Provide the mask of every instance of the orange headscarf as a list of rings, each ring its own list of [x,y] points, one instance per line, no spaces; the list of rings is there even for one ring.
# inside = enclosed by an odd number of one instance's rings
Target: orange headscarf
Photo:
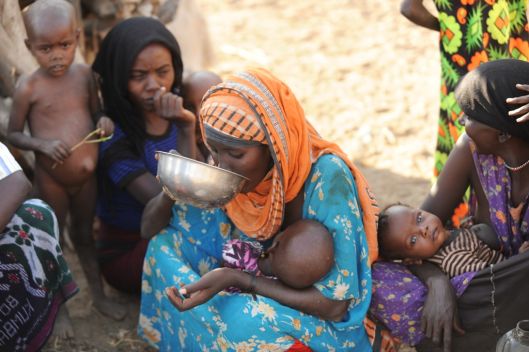
[[[247,235],[260,240],[268,239],[279,231],[284,217],[285,204],[294,199],[302,189],[310,172],[313,163],[322,155],[330,153],[339,156],[350,168],[358,188],[360,204],[363,212],[363,222],[368,242],[370,263],[378,257],[376,230],[378,210],[375,199],[370,192],[366,181],[360,172],[337,145],[323,140],[312,126],[305,118],[303,110],[289,87],[265,69],[255,68],[231,76],[223,83],[211,88],[203,99],[200,114],[200,126],[204,137],[207,130],[214,130],[216,134],[234,139],[264,144],[268,144],[274,163],[272,170],[254,190],[246,194],[240,193],[226,205],[227,214],[237,227]]]

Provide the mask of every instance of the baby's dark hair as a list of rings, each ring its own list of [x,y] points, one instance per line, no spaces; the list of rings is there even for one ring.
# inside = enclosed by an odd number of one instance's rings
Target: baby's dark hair
[[[387,239],[387,235],[390,229],[390,221],[389,214],[387,213],[389,209],[395,206],[399,206],[410,207],[409,205],[399,202],[394,203],[390,204],[383,208],[379,215],[377,227],[377,238],[379,250],[379,254],[381,259],[401,259],[399,255],[388,248],[386,240]]]

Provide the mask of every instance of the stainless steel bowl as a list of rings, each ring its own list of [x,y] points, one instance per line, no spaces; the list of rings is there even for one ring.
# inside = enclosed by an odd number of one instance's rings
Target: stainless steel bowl
[[[157,174],[164,190],[164,192],[176,201],[193,205],[202,208],[214,208],[223,206],[231,200],[242,188],[248,180],[246,177],[217,167],[172,153],[157,151],[158,159],[158,165]]]

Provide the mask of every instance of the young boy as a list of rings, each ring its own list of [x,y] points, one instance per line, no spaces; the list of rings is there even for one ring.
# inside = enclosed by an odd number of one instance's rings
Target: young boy
[[[493,229],[488,224],[480,224],[474,225],[469,228],[450,230],[445,229],[439,218],[435,215],[425,211],[400,204],[395,204],[387,207],[380,214],[378,228],[378,237],[380,254],[383,259],[402,259],[405,264],[420,264],[423,259],[438,265],[442,271],[451,277],[459,275],[465,272],[478,271],[483,269],[491,264],[496,264],[505,258],[499,250],[500,243]],[[520,253],[525,252],[529,247],[529,242],[524,242],[520,248]]]
[[[113,131],[113,123],[108,117],[101,117],[95,83],[90,67],[86,65],[73,63],[80,32],[76,24],[74,7],[66,0],[39,0],[26,8],[23,13],[27,34],[26,45],[39,64],[39,68],[27,77],[22,77],[18,83],[14,95],[8,130],[8,140],[12,145],[21,149],[34,151],[36,156],[34,180],[37,195],[51,205],[57,215],[61,232],[69,212],[71,219],[70,233],[90,288],[95,306],[99,311],[116,319],[122,319],[126,313],[125,308],[105,298],[96,261],[92,229],[96,197],[96,184],[94,172],[96,165],[98,149],[97,144],[83,144],[73,152],[72,148],[93,130],[98,116],[97,126],[100,130],[99,136],[109,136]],[[30,136],[23,132],[26,119],[29,126]],[[66,337],[71,337],[71,328]]]

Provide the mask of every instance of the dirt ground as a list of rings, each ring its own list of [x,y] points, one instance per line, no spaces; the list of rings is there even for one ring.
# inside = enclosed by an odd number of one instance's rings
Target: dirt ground
[[[399,0],[326,0],[197,0],[206,15],[217,60],[212,69],[223,76],[252,64],[269,68],[292,88],[304,107],[307,117],[324,136],[338,143],[362,169],[381,205],[399,200],[417,206],[428,190],[432,173],[439,91],[439,63],[436,33],[414,26],[399,14]],[[68,261],[82,290],[68,303],[76,335],[75,340],[68,342],[49,341],[44,351],[143,351],[148,349],[134,333],[138,315],[139,298],[127,296],[109,289],[109,293],[128,305],[129,313],[124,321],[116,322],[97,313],[91,306],[91,299],[86,289],[86,284],[75,255],[67,251]]]

